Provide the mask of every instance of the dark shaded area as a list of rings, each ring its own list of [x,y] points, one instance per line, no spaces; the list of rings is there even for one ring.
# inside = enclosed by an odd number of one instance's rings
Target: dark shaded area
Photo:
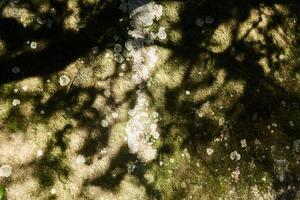
[[[49,142],[45,151],[42,157],[38,161],[35,171],[35,175],[39,180],[41,187],[49,187],[54,185],[56,176],[60,181],[64,182],[67,180],[70,173],[70,170],[67,163],[63,162],[66,156],[65,153],[68,147],[69,140],[68,135],[72,129],[72,125],[66,125],[63,129],[56,132],[54,139]]]
[[[172,147],[168,142],[170,134],[167,127],[183,127],[185,140],[182,148],[187,148],[192,152],[194,157],[202,159],[212,170],[223,168],[217,174],[228,174],[227,169],[233,162],[228,162],[228,156],[231,152],[240,148],[240,139],[247,139],[249,152],[241,154],[245,162],[238,164],[241,168],[249,162],[254,161],[258,168],[271,174],[274,179],[273,186],[277,193],[277,199],[295,199],[300,187],[300,175],[297,157],[292,150],[288,151],[285,158],[289,163],[289,170],[285,175],[284,181],[279,180],[275,167],[276,163],[270,149],[272,145],[284,148],[288,145],[293,148],[293,141],[299,138],[300,125],[296,123],[292,128],[288,121],[299,119],[299,109],[300,97],[299,93],[288,91],[276,82],[274,78],[265,75],[262,68],[258,63],[261,58],[266,57],[271,64],[273,53],[279,55],[283,49],[274,44],[273,39],[267,32],[274,27],[287,27],[286,18],[294,19],[298,22],[300,10],[300,2],[292,1],[213,1],[184,1],[180,14],[180,21],[171,28],[182,31],[182,38],[177,46],[171,43],[162,43],[161,45],[172,50],[172,56],[170,61],[182,62],[186,67],[183,82],[179,87],[166,92],[166,110],[178,119],[173,122],[163,121],[165,144],[161,152],[168,155],[172,151]],[[218,92],[210,96],[202,102],[195,102],[189,99],[181,101],[174,100],[188,89],[192,92],[204,87],[209,87],[211,79],[205,80],[207,86],[201,82],[197,82],[191,79],[192,68],[205,69],[210,65],[211,60],[215,69],[225,69],[226,73],[225,83],[235,80],[246,82],[243,94],[229,109],[225,110],[226,123],[220,126],[207,117],[199,118],[196,111],[207,102],[215,102],[222,89]],[[266,5],[276,13],[265,30],[257,27],[262,20],[261,16],[244,37],[248,35],[250,31],[256,28],[265,38],[267,44],[245,42],[243,38],[237,41],[238,26],[248,18],[252,10],[261,8]],[[231,46],[221,53],[210,52],[207,48],[214,32],[219,24],[230,21],[235,19],[237,24],[233,30],[233,40]],[[228,146],[224,146],[222,155],[227,157],[212,161],[204,158],[208,155],[203,155],[198,151],[211,142],[213,138],[227,132],[230,136]],[[200,28],[195,26],[195,20],[200,17],[205,20],[205,16],[211,16],[215,21],[210,25],[205,25]],[[289,16],[280,15],[274,8],[275,3],[287,6],[290,11]],[[278,62],[271,65],[271,73],[275,72],[283,63]],[[278,124],[272,133],[267,129],[274,121]],[[201,53],[207,56],[201,64],[198,60]],[[256,140],[261,142],[261,148],[257,150]],[[237,59],[238,54],[246,57],[241,61]],[[300,29],[297,23],[295,31]],[[299,46],[299,37],[295,46]],[[236,94],[226,94],[229,97]],[[247,170],[241,172],[247,175]],[[256,49],[259,45],[261,51]],[[276,158],[281,159],[282,155]]]
[[[0,56],[1,69],[0,84],[33,76],[47,76],[65,68],[69,64],[80,57],[86,55],[94,46],[98,46],[100,51],[106,47],[109,40],[111,40],[113,30],[117,30],[118,18],[119,20],[121,12],[117,9],[118,5],[117,1],[111,1],[99,4],[93,9],[97,11],[91,15],[90,10],[85,10],[81,9],[81,14],[86,18],[86,24],[77,32],[66,30],[63,29],[64,18],[68,17],[66,1],[50,1],[56,14],[41,14],[37,13],[37,20],[41,20],[46,19],[51,22],[50,28],[46,23],[41,25],[33,25],[26,28],[16,20],[11,18],[0,18],[0,38],[5,41],[7,46],[7,51],[4,55]],[[37,49],[31,50],[27,41],[39,41]],[[26,2],[22,4],[15,4],[12,6],[21,7],[28,7],[34,9]],[[22,71],[17,74],[12,73],[12,67],[19,67]],[[42,49],[38,49],[40,45]]]
[[[144,177],[145,172],[150,168],[147,164],[140,162],[136,156],[130,153],[127,146],[122,146],[120,149],[118,154],[111,160],[109,168],[105,174],[99,177],[95,178],[91,180],[86,180],[85,185],[101,186],[103,189],[111,191],[117,191],[119,185],[124,178],[126,174],[130,173],[136,177],[141,185],[145,187],[148,194],[150,198],[156,198],[160,199],[161,197],[159,191],[155,190],[153,186],[146,181]]]

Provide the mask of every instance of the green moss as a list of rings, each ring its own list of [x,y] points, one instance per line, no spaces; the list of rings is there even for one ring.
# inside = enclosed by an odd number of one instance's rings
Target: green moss
[[[3,98],[10,95],[15,91],[13,91],[15,88],[15,83],[6,83],[8,84],[4,84],[0,86],[0,92],[1,90],[0,94],[0,98],[1,97]]]

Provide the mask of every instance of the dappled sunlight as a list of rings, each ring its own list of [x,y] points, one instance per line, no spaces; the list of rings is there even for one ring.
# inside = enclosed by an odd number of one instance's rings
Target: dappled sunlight
[[[0,166],[10,165],[12,171],[8,177],[0,177],[0,186],[5,186],[7,199],[129,199],[234,199],[238,196],[243,199],[298,199],[300,186],[299,155],[300,150],[299,133],[300,108],[299,33],[299,5],[291,0],[287,2],[229,1],[210,0],[164,1],[151,2],[146,0],[112,1],[40,1],[21,2],[17,1],[0,3],[0,62],[1,66],[0,95]]]

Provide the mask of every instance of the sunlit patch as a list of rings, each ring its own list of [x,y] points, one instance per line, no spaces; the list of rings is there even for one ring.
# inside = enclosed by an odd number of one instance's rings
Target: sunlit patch
[[[78,155],[76,159],[76,163],[79,164],[84,164],[86,162],[86,158],[82,155]]]
[[[65,18],[64,19],[64,29],[66,30],[79,31],[80,28],[79,25],[81,19],[80,18],[80,8],[77,1],[72,0],[68,0],[67,3],[67,10],[71,13]]]
[[[5,55],[6,51],[6,45],[4,41],[0,39],[0,56]]]
[[[6,6],[3,10],[2,12],[2,16],[6,18],[13,18],[15,19],[21,24],[25,27],[26,27],[33,24],[35,21],[35,14],[29,10],[25,8],[20,8],[12,6]]]
[[[271,72],[271,70],[269,64],[269,60],[265,57],[261,58],[258,62],[258,63],[262,68],[266,76],[267,75]]]
[[[122,18],[118,20],[117,32],[111,32],[102,39],[89,37],[90,47],[83,49],[83,54],[69,60],[52,74],[38,78],[26,78],[32,67],[18,63],[8,66],[9,75],[14,80],[1,86],[0,116],[1,146],[1,164],[9,163],[14,170],[9,182],[7,194],[9,199],[61,198],[72,199],[147,199],[198,198],[200,193],[204,199],[218,198],[233,199],[240,195],[241,199],[276,199],[272,183],[278,180],[286,183],[297,162],[290,161],[300,152],[300,143],[296,137],[280,146],[276,143],[278,135],[286,129],[291,133],[298,128],[297,113],[295,103],[297,99],[284,92],[296,94],[300,77],[296,64],[297,54],[294,37],[297,24],[296,17],[290,18],[289,7],[281,5],[261,4],[248,13],[250,8],[234,4],[232,10],[223,6],[212,5],[219,14],[210,17],[205,8],[208,2],[179,1],[160,2],[164,9],[155,3],[143,4],[147,1],[121,0],[120,6]],[[67,6],[68,34],[77,31],[76,35],[81,35],[76,7],[85,15],[85,10],[98,5],[98,1],[71,1],[58,3]],[[47,52],[39,38],[28,38],[25,55],[37,55]],[[47,24],[47,18],[35,18],[34,22],[39,28]],[[50,11],[54,23],[64,23],[64,19],[56,19],[61,13]],[[272,137],[273,146],[265,145],[264,139],[256,136],[266,137],[265,132]],[[266,170],[264,163],[266,158],[275,163],[272,169]],[[276,117],[262,131],[260,125]],[[19,98],[20,104],[14,107],[12,101]],[[284,120],[280,121],[281,115],[291,115]],[[275,95],[277,86],[283,95]],[[131,20],[127,13],[134,10]],[[5,48],[10,48],[9,43],[5,43]],[[27,138],[19,141],[20,136]],[[294,190],[292,185],[289,190]]]
[[[219,53],[223,52],[229,48],[231,46],[233,38],[232,37],[232,32],[234,27],[236,23],[237,22],[233,21],[229,23],[220,24],[216,30],[215,29],[214,33],[211,38],[209,47],[207,48],[211,51],[215,53]]]

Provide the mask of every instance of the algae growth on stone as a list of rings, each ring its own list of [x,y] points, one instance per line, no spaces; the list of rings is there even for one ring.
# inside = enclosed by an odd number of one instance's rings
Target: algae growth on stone
[[[14,1],[0,1],[0,187],[5,189],[5,198],[30,200],[41,199],[105,199],[127,200],[138,199],[202,199],[300,199],[300,115],[299,20],[300,4],[293,0],[271,2],[230,0],[226,1],[215,0],[159,1],[138,0],[104,1],[99,0],[35,1]]]

